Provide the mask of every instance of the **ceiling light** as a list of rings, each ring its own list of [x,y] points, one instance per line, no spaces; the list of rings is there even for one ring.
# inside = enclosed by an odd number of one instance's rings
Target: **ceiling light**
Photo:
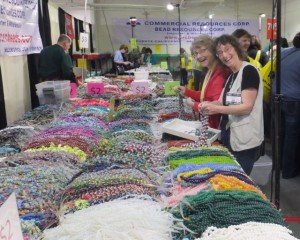
[[[266,14],[262,13],[258,15],[263,18],[266,17]]]
[[[168,10],[173,10],[174,8],[174,4],[173,6],[170,2],[169,4],[166,5],[168,6],[166,6]]]

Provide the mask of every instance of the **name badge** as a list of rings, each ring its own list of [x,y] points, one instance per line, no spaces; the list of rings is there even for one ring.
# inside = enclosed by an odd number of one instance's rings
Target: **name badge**
[[[241,94],[237,93],[227,93],[226,96],[226,105],[238,105],[242,103]]]

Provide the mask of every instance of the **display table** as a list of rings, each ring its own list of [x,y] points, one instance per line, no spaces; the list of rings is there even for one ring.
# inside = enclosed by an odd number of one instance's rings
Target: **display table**
[[[171,72],[167,69],[163,69],[159,67],[138,67],[140,68],[133,69],[126,71],[126,73],[133,74],[135,73],[133,72],[149,72],[149,74],[162,74],[171,75]]]
[[[102,72],[103,64],[104,62],[106,66],[106,72],[108,72],[110,66],[109,61],[111,58],[111,54],[109,53],[105,53],[101,54],[97,53],[76,53],[74,54],[73,55],[73,60],[76,60],[78,68],[80,64],[78,60],[82,60],[82,58],[87,61],[87,64],[86,69],[87,67],[91,75],[92,68],[94,68],[97,76],[97,70],[99,66],[100,71]]]

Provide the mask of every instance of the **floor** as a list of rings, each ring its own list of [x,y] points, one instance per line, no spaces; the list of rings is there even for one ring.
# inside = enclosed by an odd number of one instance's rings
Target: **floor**
[[[300,176],[290,179],[284,179],[280,178],[280,192],[279,205],[284,217],[289,217],[300,218]],[[266,154],[263,156],[255,163],[254,168],[250,176],[259,186],[264,193],[271,199],[271,172],[272,168],[271,149],[271,144],[267,143],[266,146]],[[293,231],[294,236],[300,239],[300,222],[287,222],[287,228]],[[273,200],[275,195],[274,190],[273,190],[272,197]],[[273,183],[273,188],[274,189],[274,181]]]

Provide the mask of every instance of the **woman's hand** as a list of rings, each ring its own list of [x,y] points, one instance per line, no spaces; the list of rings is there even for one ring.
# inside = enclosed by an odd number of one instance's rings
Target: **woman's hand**
[[[188,97],[186,100],[186,104],[191,107],[195,106],[194,105],[194,101],[195,102],[192,98]]]
[[[184,95],[186,88],[187,87],[182,86],[178,86],[173,89],[178,92],[183,95]]]
[[[212,115],[217,114],[219,113],[218,108],[219,106],[217,104],[210,102],[203,102],[198,106],[199,112],[205,113],[203,114],[208,115]]]

